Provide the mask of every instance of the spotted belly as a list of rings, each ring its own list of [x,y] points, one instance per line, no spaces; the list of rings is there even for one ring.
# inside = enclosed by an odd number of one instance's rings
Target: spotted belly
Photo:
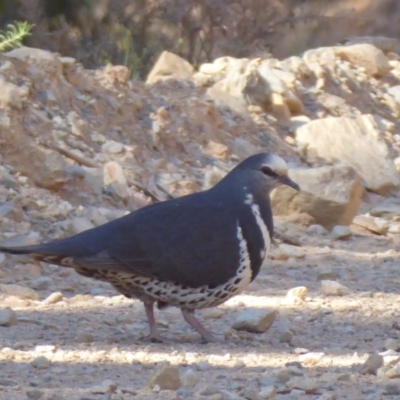
[[[75,266],[76,271],[82,275],[102,280],[107,281],[118,291],[128,297],[138,298],[144,301],[149,300],[155,301],[163,305],[176,306],[180,308],[191,309],[198,309],[218,306],[244,290],[251,281],[252,277],[251,263],[246,241],[244,240],[241,227],[238,224],[237,233],[237,237],[239,245],[239,264],[234,275],[224,283],[217,286],[206,285],[195,288],[168,281],[162,281],[158,279],[146,277],[131,273],[113,271],[88,269],[81,266]]]

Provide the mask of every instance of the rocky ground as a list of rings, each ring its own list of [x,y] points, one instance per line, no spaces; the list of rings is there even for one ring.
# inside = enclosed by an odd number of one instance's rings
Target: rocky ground
[[[168,309],[156,315],[166,343],[152,345],[142,340],[148,329],[142,305],[117,295],[107,284],[86,279],[65,268],[31,263],[26,258],[7,258],[0,254],[0,398],[9,399],[252,399],[395,399],[400,395],[400,319],[397,314],[400,217],[399,179],[400,151],[400,56],[392,52],[397,43],[385,38],[361,38],[341,46],[310,50],[302,56],[279,61],[274,59],[235,60],[226,56],[195,71],[187,62],[165,52],[145,83],[129,81],[126,67],[112,66],[90,72],[71,59],[37,49],[22,48],[0,56],[0,239],[7,243],[22,244],[63,237],[104,223],[146,204],[210,187],[241,159],[258,151],[275,151],[286,159],[292,169],[290,174],[304,190],[298,194],[288,189],[277,190],[272,197],[276,219],[277,243],[270,254],[270,264],[247,291],[218,308],[198,313],[220,340],[217,344],[201,344],[198,335],[186,325],[177,309]]]

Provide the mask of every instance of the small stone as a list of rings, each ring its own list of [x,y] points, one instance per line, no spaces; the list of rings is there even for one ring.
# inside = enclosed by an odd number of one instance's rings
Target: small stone
[[[37,290],[46,290],[52,284],[52,280],[50,278],[43,276],[39,276],[31,282],[31,288]]]
[[[261,399],[263,399],[264,400],[276,398],[277,392],[274,386],[269,386],[261,389],[260,394],[259,392]]]
[[[218,388],[213,384],[209,383],[210,384],[207,384],[202,388],[198,391],[198,394],[202,396],[210,396],[218,392]]]
[[[166,363],[163,363],[155,370],[151,377],[149,381],[149,386],[152,388],[157,385],[159,386],[161,390],[177,390],[181,385],[181,381],[179,373],[179,369],[175,366],[172,366]]]
[[[321,288],[322,294],[329,296],[342,296],[347,294],[350,293],[350,289],[343,285],[335,281],[329,280],[322,280],[321,283]]]
[[[337,377],[337,381],[348,382],[351,380],[351,375],[349,374],[341,374]]]
[[[256,333],[262,333],[267,331],[271,326],[275,320],[277,315],[276,311],[270,311],[262,309],[253,309],[249,310],[246,310],[238,314],[233,324],[233,329],[240,331],[246,331]]]
[[[384,387],[386,394],[391,395],[399,395],[400,393],[400,381],[396,381],[398,382],[393,382],[387,383]]]
[[[333,240],[341,240],[346,239],[350,237],[352,233],[349,227],[347,226],[337,225],[335,226],[334,226],[331,232],[331,236]]]
[[[22,286],[14,284],[1,284],[0,287],[0,293],[8,294],[26,299],[33,300],[39,300],[39,294],[35,291],[32,289]]]
[[[327,232],[327,231],[322,225],[316,224],[312,224],[307,228],[307,232],[311,234],[313,234],[319,236],[325,235]]]
[[[247,400],[263,400],[263,399],[260,395],[258,391],[254,389],[246,389],[243,393],[244,398]]]
[[[318,388],[318,384],[317,383],[314,379],[302,377],[293,377],[287,382],[285,386],[289,389],[298,389],[306,392],[307,393],[311,393],[315,392]]]
[[[182,385],[187,387],[191,387],[195,386],[198,380],[198,376],[194,370],[189,368],[182,374],[181,379]]]
[[[307,287],[303,286],[299,286],[291,289],[288,291],[286,297],[290,300],[297,300],[304,301],[306,298],[308,290]]]
[[[0,253],[0,268],[2,268],[5,264],[6,260],[6,256],[2,253]]]
[[[113,392],[117,388],[117,384],[114,381],[110,380],[104,380],[100,385],[96,386],[95,386],[90,389],[91,393],[96,394],[104,394],[108,392]]]
[[[388,350],[392,350],[396,351],[400,349],[400,342],[397,340],[390,338],[389,338],[385,341],[384,348]]]
[[[79,343],[92,343],[94,339],[93,335],[89,333],[81,332],[75,337],[75,341]]]
[[[385,235],[387,232],[389,227],[389,223],[386,219],[377,217],[370,217],[372,216],[365,214],[367,215],[357,215],[353,220],[353,224],[360,226],[374,233],[381,235]]]
[[[104,153],[108,153],[115,154],[122,153],[124,150],[124,146],[123,144],[112,140],[107,140],[102,146],[102,150]]]
[[[222,395],[221,400],[247,400],[243,397],[239,396],[234,393],[232,393],[226,390],[221,390],[220,393]]]
[[[329,280],[334,281],[337,277],[336,273],[330,269],[324,269],[320,271],[317,274],[316,280],[318,281]]]
[[[280,341],[284,343],[290,343],[292,340],[294,335],[292,334],[294,333],[289,330],[283,332],[280,338]]]
[[[55,292],[51,294],[42,302],[46,305],[47,305],[55,304],[63,300],[63,294],[60,292]]]
[[[37,389],[33,389],[26,392],[28,399],[33,400],[37,400],[41,398],[44,394],[45,393]]]
[[[56,348],[56,346],[52,345],[39,345],[35,347],[35,352],[43,353],[50,352],[55,352]]]
[[[322,352],[307,352],[309,353],[299,355],[299,361],[305,364],[310,365],[314,365],[318,363],[323,358],[325,354]]]
[[[393,367],[383,371],[385,377],[392,379],[396,378],[400,378],[400,364],[397,364],[393,366]]]
[[[39,356],[32,361],[31,364],[34,368],[41,369],[45,369],[49,368],[50,364],[49,360],[44,356]]]
[[[276,383],[281,384],[286,384],[291,378],[291,374],[286,370],[281,370],[276,374],[275,379]]]
[[[229,152],[229,148],[224,144],[218,143],[211,140],[210,140],[205,148],[205,153],[215,158],[225,160],[228,158]]]
[[[8,379],[0,378],[0,386],[16,386],[17,384],[17,382],[13,381]]]
[[[16,313],[10,308],[0,309],[0,326],[3,326],[8,327],[16,325],[18,321]]]
[[[376,374],[377,370],[381,367],[382,367],[384,360],[382,356],[378,354],[371,354],[362,366],[359,372],[362,374]]]
[[[103,178],[104,192],[115,195],[123,200],[127,200],[129,196],[127,181],[122,167],[118,163],[114,161],[110,161],[104,165]]]

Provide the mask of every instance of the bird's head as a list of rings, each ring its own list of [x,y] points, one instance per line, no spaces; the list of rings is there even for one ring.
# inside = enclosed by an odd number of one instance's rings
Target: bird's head
[[[256,189],[263,192],[267,191],[269,193],[275,188],[282,185],[286,185],[296,190],[300,190],[300,186],[288,177],[288,167],[285,161],[277,155],[272,153],[260,153],[249,157],[242,162],[235,168],[240,174],[242,176],[242,180],[250,187],[254,190]]]

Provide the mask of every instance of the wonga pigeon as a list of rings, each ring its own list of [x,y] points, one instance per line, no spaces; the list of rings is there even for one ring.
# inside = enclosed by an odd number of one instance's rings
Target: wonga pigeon
[[[18,247],[0,246],[0,252],[15,254],[28,254],[34,259],[75,269],[81,275],[107,281],[118,291],[129,298],[136,298],[143,301],[150,329],[150,340],[161,341],[154,317],[153,304],[157,303],[158,307],[175,306],[181,309],[184,319],[207,341],[213,341],[215,337],[194,317],[194,310],[217,306],[241,292],[256,277],[266,260],[273,234],[273,221],[270,200],[270,192],[282,183],[300,191],[299,186],[287,177],[287,165],[283,159],[273,153],[261,153],[249,157],[239,164],[217,184],[209,190],[149,205],[113,221],[67,238],[37,245]]]

